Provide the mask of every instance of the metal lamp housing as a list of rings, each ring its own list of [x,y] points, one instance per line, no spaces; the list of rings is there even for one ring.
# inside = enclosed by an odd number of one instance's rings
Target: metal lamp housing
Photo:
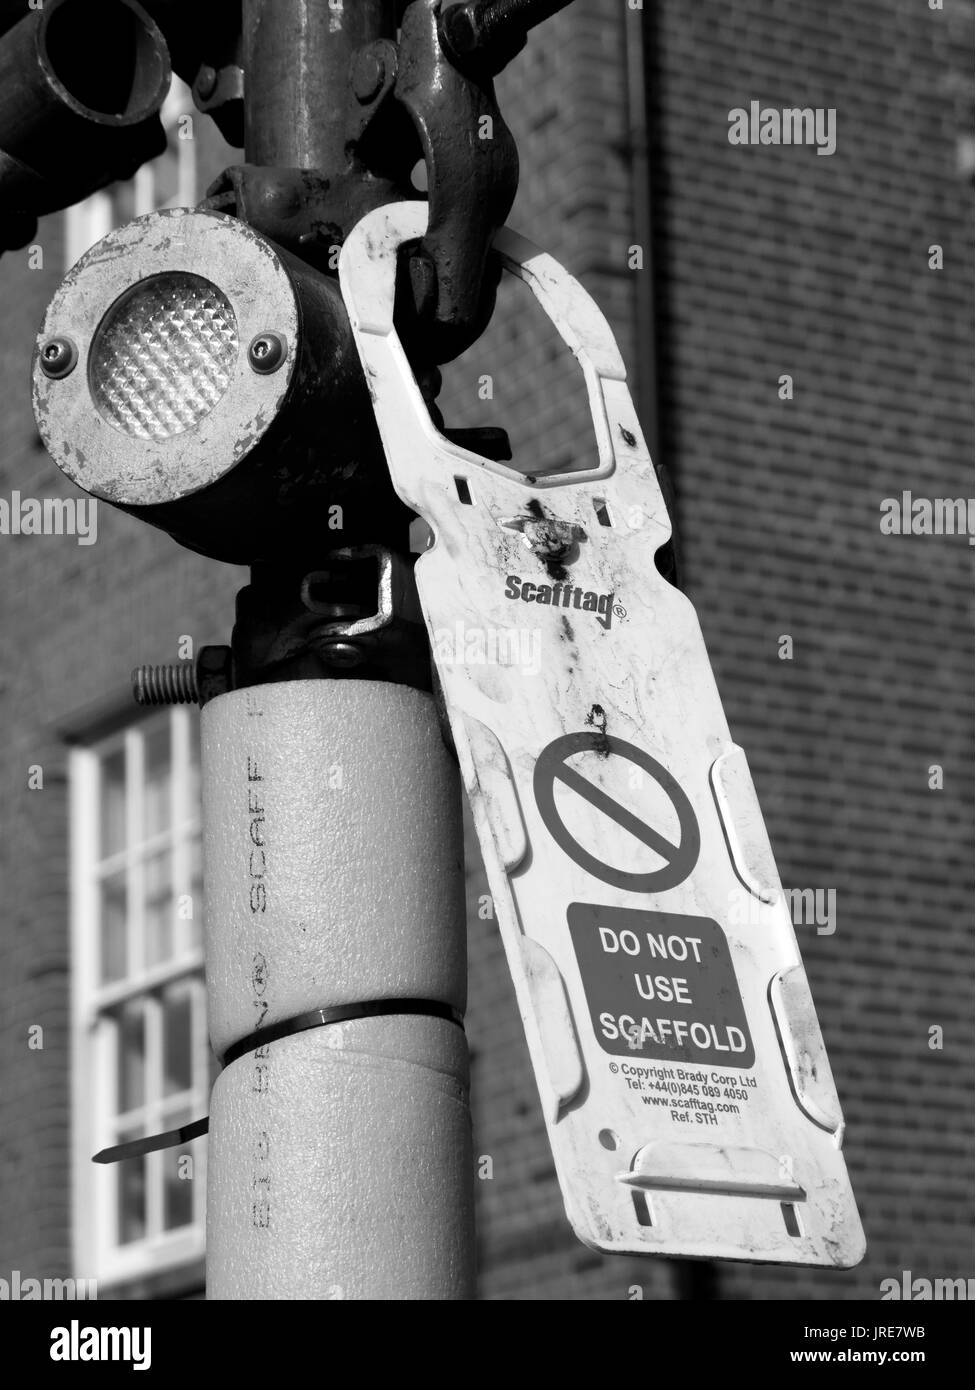
[[[391,527],[401,524],[402,510],[391,489],[368,394],[338,286],[235,219],[205,210],[175,209],[151,214],[112,232],[87,252],[66,276],[47,312],[33,358],[33,400],[38,429],[55,464],[84,491],[165,530],[187,547],[224,561],[247,564],[284,555],[324,534],[335,504],[343,508],[341,543],[354,539],[359,527],[385,530],[383,495],[376,478],[385,476]]]

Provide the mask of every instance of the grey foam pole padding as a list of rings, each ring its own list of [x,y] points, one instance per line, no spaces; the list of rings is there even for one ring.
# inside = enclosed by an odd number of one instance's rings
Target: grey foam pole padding
[[[211,1098],[207,1228],[207,1296],[211,1299],[453,1300],[471,1297],[473,1285],[472,1159],[466,1077],[466,1040],[456,1025],[435,1018],[367,1019],[318,1029],[271,1044],[266,1081],[258,1058],[241,1058],[220,1075]]]
[[[460,790],[456,766],[444,745],[432,697],[405,686],[340,680],[288,682],[250,688],[213,699],[202,714],[207,985],[211,1040],[217,1055],[263,1028],[316,1008],[394,998],[434,1000],[462,1012],[466,997],[466,954]],[[211,1096],[208,1160],[207,1279],[209,1298],[462,1298],[471,1296],[473,1248],[471,1158],[466,1038],[455,1022],[406,1014],[338,1022],[256,1046],[224,1069]]]
[[[240,690],[211,701],[202,712],[208,1009],[211,1041],[218,1055],[257,1028],[318,1007],[397,996],[436,999],[463,1011],[466,1001],[462,817],[457,769],[442,740],[432,697],[403,685],[342,680],[285,682]]]

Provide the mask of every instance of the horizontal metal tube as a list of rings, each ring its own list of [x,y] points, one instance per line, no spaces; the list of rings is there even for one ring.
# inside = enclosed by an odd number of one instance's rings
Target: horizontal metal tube
[[[168,52],[162,33],[135,0],[49,0],[43,11],[30,13],[0,38],[0,149],[47,178],[63,178],[73,196],[84,182],[95,186],[109,176],[160,152],[165,142],[157,116],[172,81]]]

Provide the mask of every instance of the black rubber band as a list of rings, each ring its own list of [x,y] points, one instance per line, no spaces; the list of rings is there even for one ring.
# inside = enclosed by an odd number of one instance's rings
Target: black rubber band
[[[180,1128],[141,1138],[101,1150],[93,1156],[93,1162],[104,1164],[122,1161],[190,1142],[208,1132],[208,1116]]]
[[[463,1018],[454,1008],[438,1001],[411,999],[390,999],[315,1009],[257,1030],[241,1039],[227,1050],[223,1059],[224,1068],[248,1053],[268,1043],[317,1027],[361,1018],[391,1016],[399,1014],[422,1015],[444,1019],[463,1029]],[[189,1142],[208,1132],[208,1118],[203,1118],[181,1128],[134,1140],[102,1150],[92,1157],[98,1163],[114,1163]]]
[[[387,999],[319,1008],[261,1028],[239,1040],[228,1048],[221,1062],[226,1067],[248,1053],[269,1043],[313,1028],[362,1018],[390,1016],[399,1014],[422,1015],[448,1020],[463,1029],[463,1018],[452,1006],[436,1001],[417,999]]]

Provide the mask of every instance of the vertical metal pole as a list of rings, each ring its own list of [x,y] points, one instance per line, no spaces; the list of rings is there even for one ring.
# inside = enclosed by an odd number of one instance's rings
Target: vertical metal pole
[[[461,1016],[466,1002],[466,957],[461,806],[457,766],[445,748],[433,699],[424,692],[393,683],[321,679],[265,684],[217,696],[202,711],[208,1007],[211,1039],[218,1055],[248,1045],[219,1075],[211,1100],[208,1166],[207,1281],[209,1298],[466,1299],[474,1296],[473,1178],[466,1036],[445,1011]],[[345,167],[344,116],[350,55],[360,43],[395,34],[392,0],[244,0],[246,158],[251,163],[317,169],[331,177]],[[259,1031],[309,1012],[378,1004],[383,1008],[262,1043]]]
[[[327,175],[339,173],[346,163],[344,121],[348,88],[349,59],[358,46],[378,38],[395,36],[394,0],[263,0],[244,0],[245,124],[246,159],[253,164],[318,169]]]

